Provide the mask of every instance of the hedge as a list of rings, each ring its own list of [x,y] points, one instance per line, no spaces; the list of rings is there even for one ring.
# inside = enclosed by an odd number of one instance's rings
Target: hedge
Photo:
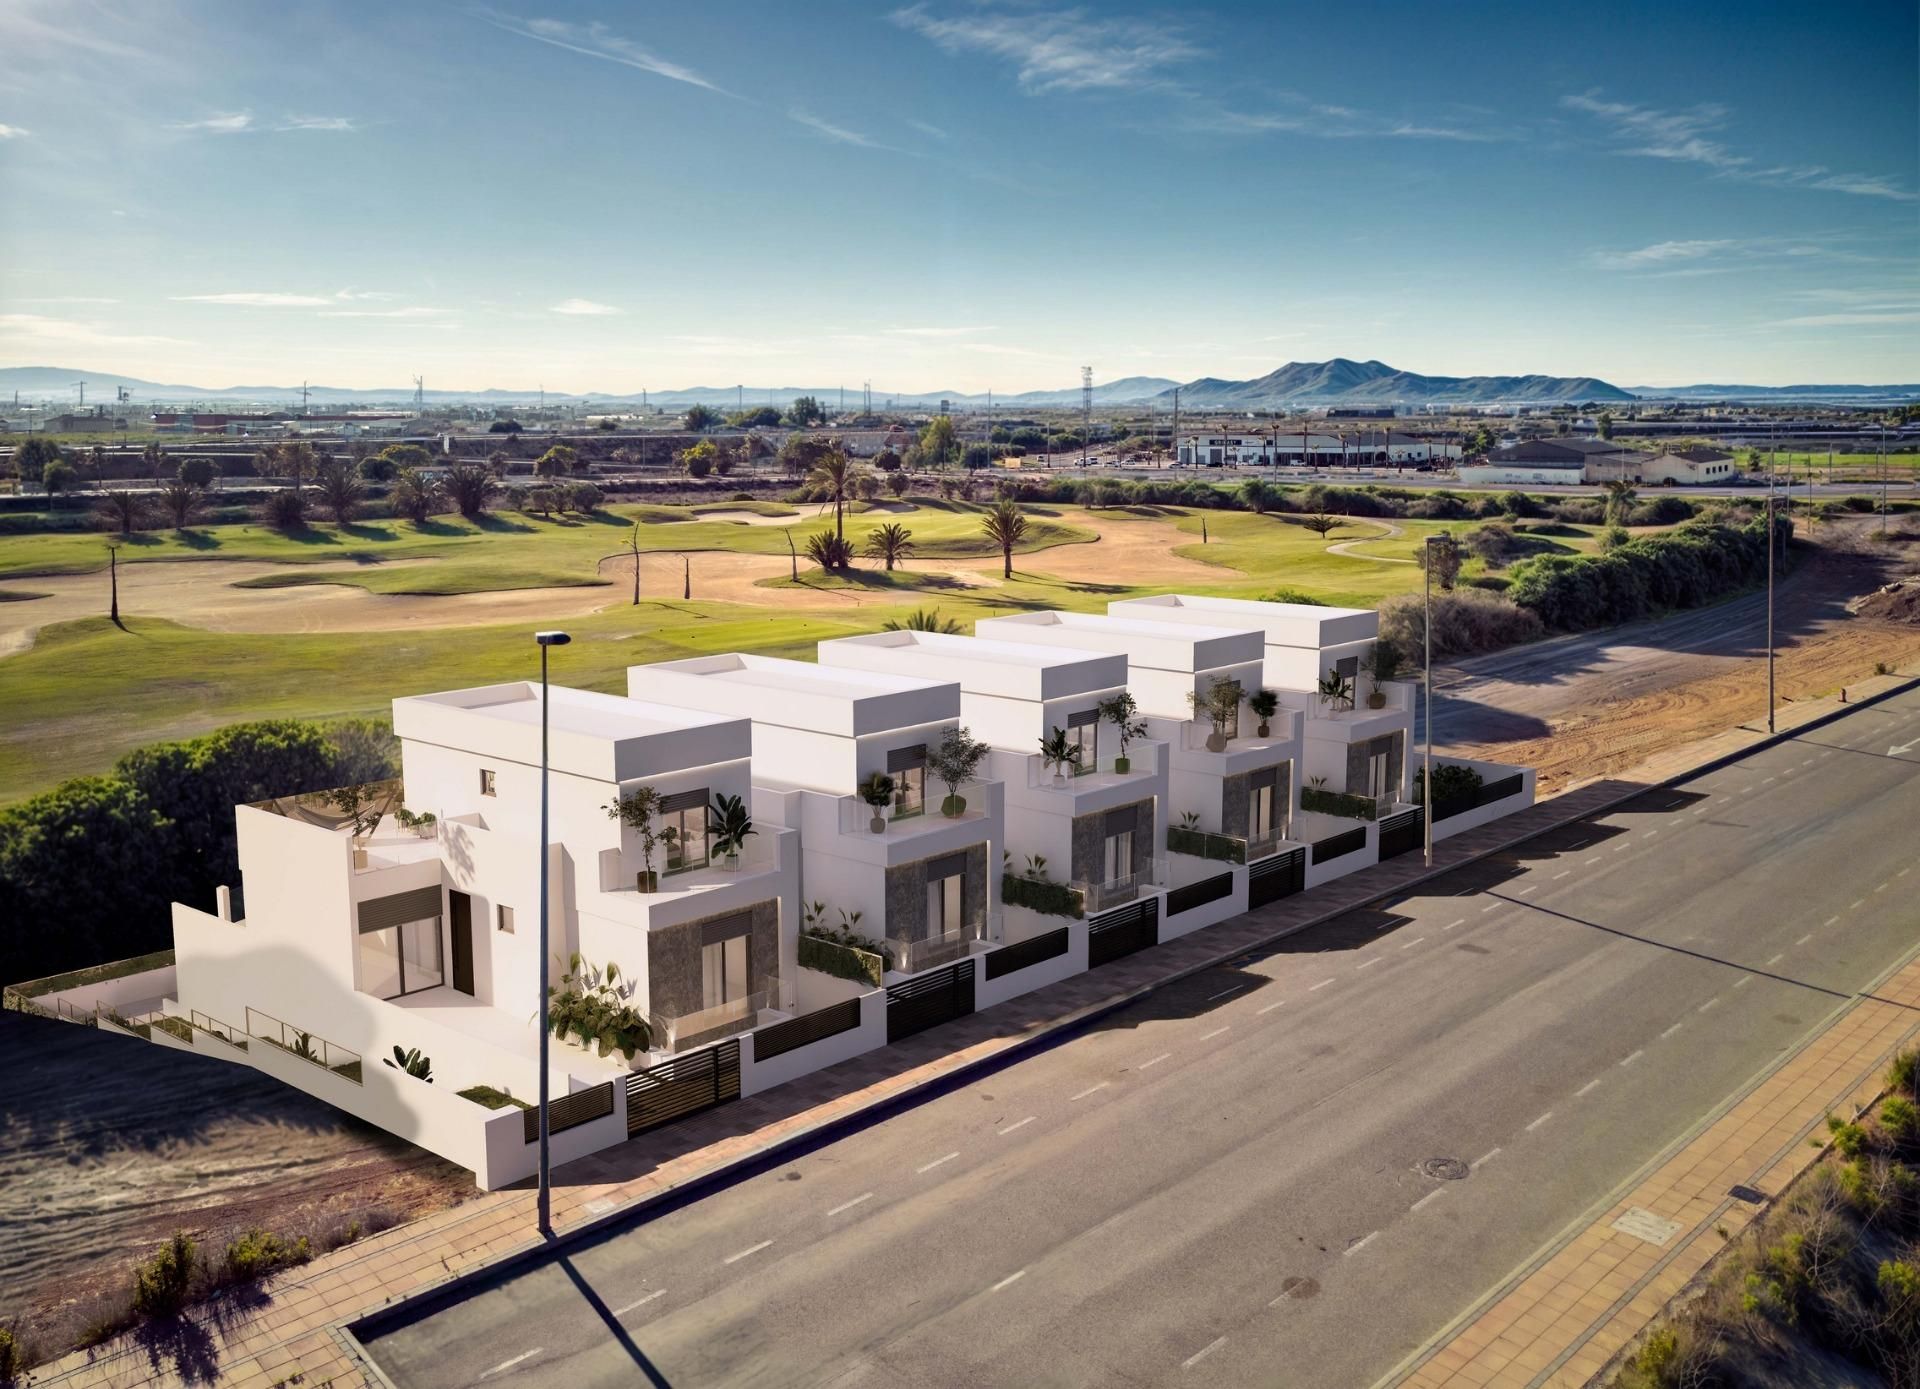
[[[800,966],[843,979],[876,987],[883,983],[887,963],[881,956],[820,938],[803,931],[798,939],[798,962]]]
[[[1245,862],[1245,844],[1228,837],[1182,827],[1169,827],[1166,844],[1169,851],[1212,860],[1241,864]]]
[[[1371,797],[1328,791],[1316,788],[1303,788],[1301,795],[1301,809],[1334,816],[1372,821],[1377,817],[1377,804]]]
[[[1002,878],[1002,899],[1005,904],[1025,907],[1042,914],[1080,919],[1084,917],[1084,901],[1081,893],[1066,884],[1009,873]]]
[[[1633,540],[1599,556],[1538,556],[1513,565],[1508,595],[1514,603],[1535,613],[1548,627],[1574,631],[1629,622],[1659,611],[1700,606],[1762,581],[1768,568],[1764,519],[1741,526],[1695,522],[1670,533]],[[1783,542],[1791,540],[1791,522],[1781,516],[1774,522]],[[1791,554],[1791,545],[1783,543],[1775,563],[1785,568]]]

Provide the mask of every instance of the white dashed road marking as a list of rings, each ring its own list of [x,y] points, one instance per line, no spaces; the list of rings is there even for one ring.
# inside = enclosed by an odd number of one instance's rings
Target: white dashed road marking
[[[1433,1200],[1444,1194],[1447,1188],[1441,1187],[1431,1191],[1409,1207],[1410,1212],[1419,1210]]]
[[[1214,1001],[1245,989],[1248,985],[1243,982],[1208,997],[1205,1001]]]
[[[1182,1369],[1190,1368],[1217,1349],[1226,1342],[1227,1338],[1223,1335],[1209,1344],[1183,1362]]]
[[[1343,1257],[1349,1257],[1364,1247],[1377,1237],[1379,1232],[1375,1231],[1348,1246],[1343,1252]]]
[[[1403,950],[1410,949],[1425,941],[1426,937],[1422,936],[1407,942],[1400,947]]]
[[[992,1292],[1001,1291],[1024,1276],[1026,1271],[1022,1269],[997,1282],[988,1290]]]
[[[1205,1041],[1221,1035],[1230,1030],[1230,1026],[1224,1026],[1203,1035],[1199,1040]]]
[[[1565,870],[1554,875],[1554,880],[1556,881],[1564,878],[1570,876],[1571,870]]]
[[[872,1198],[874,1193],[870,1191],[831,1209],[826,1214],[830,1217],[835,1216],[853,1208]]]
[[[1309,992],[1323,988],[1336,982],[1334,978],[1328,978],[1310,987]]]
[[[1469,1164],[1471,1170],[1476,1170],[1499,1154],[1503,1149],[1496,1147]]]
[[[1005,1136],[1035,1121],[1036,1116],[1028,1116],[1007,1127],[997,1131],[999,1136]]]
[[[1668,1038],[1683,1028],[1684,1022],[1677,1022],[1661,1033],[1660,1035],[1662,1039]]]
[[[1809,933],[1797,939],[1794,945],[1799,946],[1808,943],[1812,938],[1812,934]]]
[[[1754,976],[1750,975],[1744,975],[1734,983],[1732,987],[1738,989],[1751,983]]]
[[[766,1240],[723,1259],[723,1264],[730,1265],[763,1250],[771,1245],[772,1240]]]
[[[1622,1067],[1630,1066],[1644,1054],[1644,1050],[1640,1048],[1623,1059],[1617,1064]]]
[[[1532,1132],[1550,1120],[1553,1116],[1553,1111],[1548,1111],[1525,1126],[1527,1132]]]
[[[664,1295],[666,1289],[658,1289],[631,1303],[614,1311],[614,1316],[622,1316]]]
[[[1108,1087],[1111,1082],[1103,1081],[1070,1097],[1070,1102],[1077,1101]]]
[[[1442,928],[1443,931],[1450,931],[1460,926],[1465,924],[1465,919],[1461,919],[1453,922]]]
[[[483,1379],[502,1372],[529,1359],[542,1353],[543,1348],[537,1347],[529,1351],[501,1363],[483,1372],[479,1377]]]
[[[1600,1078],[1596,1078],[1575,1092],[1575,1098],[1583,1097],[1599,1086],[1602,1082]]]
[[[1721,1000],[1718,995],[1699,1007],[1696,1011],[1703,1013],[1718,1005]]]
[[[957,1158],[960,1154],[956,1151],[947,1154],[927,1164],[916,1169],[916,1174],[923,1174]]]
[[[1136,1070],[1144,1070],[1156,1065],[1170,1057],[1172,1053],[1163,1053],[1138,1066]]]
[[[1263,1007],[1257,1011],[1257,1015],[1263,1015],[1285,1005],[1285,1000],[1281,1000]]]
[[[1381,962],[1381,957],[1376,957],[1363,962],[1356,966],[1356,972],[1368,968]]]

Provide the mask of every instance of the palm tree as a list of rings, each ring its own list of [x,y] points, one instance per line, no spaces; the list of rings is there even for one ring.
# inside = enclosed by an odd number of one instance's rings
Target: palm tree
[[[855,475],[855,470],[851,461],[842,450],[835,448],[823,456],[814,466],[807,478],[809,485],[827,487],[830,491],[835,510],[836,538],[844,538],[844,502],[849,485]]]
[[[1632,482],[1624,479],[1617,479],[1604,483],[1607,496],[1606,507],[1606,516],[1609,524],[1624,524],[1623,519],[1637,498],[1637,490]]]
[[[461,463],[450,469],[445,481],[445,493],[464,516],[474,518],[485,514],[493,498],[499,490],[499,484],[490,470],[478,464]]]
[[[167,481],[160,490],[158,499],[163,511],[172,519],[175,530],[184,530],[192,523],[201,506],[203,489],[184,477],[176,477]]]
[[[336,523],[345,524],[351,521],[364,495],[364,487],[353,468],[341,460],[335,459],[320,465],[316,482],[326,505],[333,514]]]
[[[106,450],[101,445],[94,445],[88,451],[88,465],[92,475],[93,485],[97,488],[103,487],[104,471],[108,460]]]
[[[957,635],[962,633],[962,626],[956,619],[942,617],[935,609],[916,609],[904,619],[889,619],[883,624],[886,631],[917,631]]]
[[[1009,580],[1012,576],[1011,560],[1014,547],[1024,539],[1027,531],[1027,520],[1018,505],[1010,500],[1000,500],[982,518],[982,532],[999,546],[1003,555],[1003,576]]]
[[[423,476],[416,468],[402,468],[397,475],[390,494],[391,505],[396,513],[419,525],[428,520],[440,504],[439,490],[435,481]]]
[[[130,490],[106,491],[100,504],[99,511],[100,520],[110,528],[116,528],[124,535],[130,535],[140,529],[145,513],[144,503],[140,495]]]
[[[897,563],[906,559],[914,548],[909,529],[897,523],[887,523],[875,529],[866,541],[865,552],[869,557],[883,559],[886,571],[894,571]]]

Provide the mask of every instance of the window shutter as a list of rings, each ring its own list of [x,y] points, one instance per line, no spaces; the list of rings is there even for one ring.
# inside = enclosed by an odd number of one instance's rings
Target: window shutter
[[[1099,713],[1097,709],[1076,712],[1069,714],[1066,726],[1070,729],[1098,723],[1099,719]]]
[[[1105,816],[1104,833],[1106,837],[1135,831],[1137,827],[1138,805],[1130,805],[1107,811]]]
[[[358,906],[358,933],[366,933],[398,926],[407,922],[439,917],[442,913],[442,896],[440,886],[432,886],[361,902]]]
[[[967,856],[965,850],[927,861],[927,878],[929,882],[935,881],[964,873]]]
[[[894,773],[925,766],[927,761],[927,754],[925,744],[902,748],[890,749],[887,755],[887,772]]]
[[[1269,766],[1255,770],[1250,774],[1249,781],[1250,789],[1258,790],[1264,787],[1276,787],[1278,782],[1278,766]]]
[[[753,922],[752,912],[748,910],[703,923],[701,927],[701,944],[704,946],[751,934]]]
[[[661,813],[674,813],[688,809],[703,808],[708,804],[708,788],[701,788],[696,790],[673,793],[661,798]]]

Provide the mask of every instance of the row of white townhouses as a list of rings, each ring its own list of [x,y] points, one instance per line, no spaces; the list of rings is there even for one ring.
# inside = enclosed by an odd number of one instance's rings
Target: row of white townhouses
[[[973,636],[895,630],[819,643],[814,663],[732,653],[630,668],[626,697],[555,686],[546,699],[551,824],[546,847],[555,1014],[581,1020],[550,1051],[555,1161],[565,1161],[742,1094],[750,1094],[1420,847],[1410,685],[1374,663],[1374,611],[1173,595],[1111,603],[1107,615],[1039,611],[979,621]],[[174,906],[175,965],[119,984],[114,997],[74,998],[167,1044],[253,1065],[471,1169],[488,1189],[531,1173],[538,1070],[541,690],[522,681],[394,700],[400,781],[236,807],[243,912]],[[1436,838],[1531,804],[1531,772],[1479,762],[1440,785]]]

